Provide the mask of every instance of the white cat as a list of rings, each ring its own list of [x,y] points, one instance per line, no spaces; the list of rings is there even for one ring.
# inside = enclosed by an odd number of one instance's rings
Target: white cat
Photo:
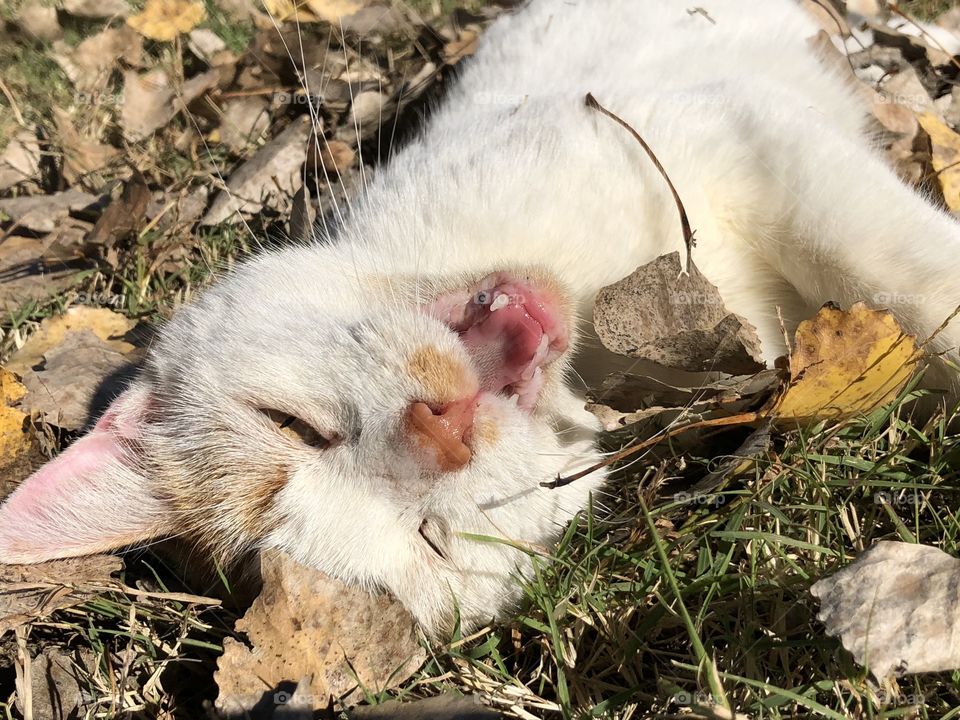
[[[791,327],[825,302],[911,298],[891,308],[908,330],[927,336],[960,304],[959,225],[898,181],[864,137],[864,112],[842,78],[820,64],[806,41],[817,29],[790,0],[698,0],[699,12],[683,0],[538,0],[495,23],[423,134],[376,175],[329,242],[264,254],[223,279],[166,325],[143,373],[88,434],[26,481],[0,509],[0,561],[20,563],[95,552],[170,534],[189,534],[223,559],[249,548],[277,547],[339,579],[395,593],[430,633],[445,632],[457,611],[468,628],[496,616],[518,596],[512,573],[531,570],[524,548],[545,549],[603,479],[602,472],[558,490],[543,489],[538,483],[597,461],[594,420],[584,409],[571,366],[590,331],[591,303],[597,290],[683,244],[674,201],[649,159],[623,129],[583,104],[587,91],[634,126],[654,149],[682,196],[699,240],[693,257],[733,310],[757,325],[768,360],[784,351],[777,310]],[[938,348],[955,354],[957,324],[940,336]]]

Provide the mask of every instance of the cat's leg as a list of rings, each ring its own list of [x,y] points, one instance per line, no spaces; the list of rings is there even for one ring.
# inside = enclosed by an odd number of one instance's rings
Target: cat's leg
[[[769,199],[770,225],[775,228],[766,242],[756,243],[753,250],[795,288],[798,294],[813,306],[832,300],[846,307],[861,300],[876,308],[890,308],[906,331],[923,340],[931,336],[960,305],[960,223],[902,183],[873,149],[825,129],[814,134],[810,127],[784,127],[780,139],[767,137],[765,169],[771,174],[769,187],[776,188]],[[957,373],[947,365],[958,360],[960,341],[960,320],[952,320],[928,347],[944,356],[948,363],[935,363],[929,378],[933,386],[957,389]],[[809,137],[809,143],[786,143],[783,138]]]

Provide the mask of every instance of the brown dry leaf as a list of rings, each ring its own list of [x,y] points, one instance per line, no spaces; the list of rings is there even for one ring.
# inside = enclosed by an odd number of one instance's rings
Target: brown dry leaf
[[[124,74],[123,106],[121,112],[121,124],[126,138],[131,141],[138,141],[150,135],[170,122],[174,116],[206,91],[216,87],[220,74],[214,69],[188,79],[179,90],[171,83],[170,77],[162,70],[156,69],[143,74],[131,70]]]
[[[45,352],[42,367],[24,371],[23,382],[29,393],[20,405],[31,413],[43,413],[47,422],[70,431],[79,430],[87,425],[90,418],[106,405],[106,401],[120,394],[123,384],[117,373],[131,366],[131,358],[118,352],[88,329],[68,331],[59,344]]]
[[[25,397],[27,390],[17,379],[14,374],[0,367],[0,501],[4,497],[39,464],[41,457],[36,441],[27,430],[26,423],[28,416],[18,408],[14,406]]]
[[[137,171],[129,182],[125,183],[121,196],[112,201],[97,221],[86,239],[87,245],[101,245],[108,249],[106,257],[112,266],[116,268],[115,253],[109,252],[117,242],[124,239],[139,229],[142,223],[152,196],[144,177]]]
[[[894,398],[914,373],[922,355],[913,336],[905,335],[889,311],[871,309],[861,302],[844,311],[832,305],[825,305],[813,319],[801,322],[795,334],[793,349],[789,359],[790,380],[770,412],[778,422],[809,422],[824,419],[838,419],[864,414]]]
[[[355,677],[367,691],[376,693],[395,686],[411,676],[427,657],[410,614],[395,600],[344,585],[311,568],[301,566],[282,553],[271,551],[260,556],[264,590],[235,627],[249,637],[252,649],[233,639],[226,640],[215,677],[220,692],[215,706],[222,712],[240,714],[251,710],[266,694],[272,695],[281,684],[297,685],[303,678],[310,678],[309,696],[314,709],[326,708],[329,696],[355,700],[363,698]]]
[[[205,62],[209,65],[216,64],[215,59],[226,50],[226,44],[223,39],[211,30],[204,28],[193,29],[189,34],[188,47],[194,55]]]
[[[0,192],[21,183],[39,179],[41,153],[35,130],[29,129],[22,129],[13,136],[0,156]]]
[[[70,309],[65,315],[45,319],[38,330],[11,358],[7,367],[21,376],[29,395],[19,403],[25,412],[42,412],[50,423],[69,430],[76,430],[83,427],[98,400],[109,399],[118,394],[122,378],[117,375],[135,359],[135,346],[122,338],[136,323],[108,309],[79,306]]]
[[[932,113],[927,112],[919,115],[918,119],[920,124],[929,136],[932,148],[932,162],[945,202],[951,211],[960,211],[960,135],[953,131]]]
[[[332,177],[345,173],[351,167],[356,156],[356,152],[349,144],[339,140],[327,140],[320,138],[310,147],[313,151],[314,161],[310,163],[313,168],[317,164]]]
[[[244,154],[252,143],[256,142],[268,128],[270,123],[269,104],[267,99],[257,96],[249,96],[229,100],[225,105],[223,117],[219,130],[219,142],[225,145],[234,153],[240,155]]]
[[[443,59],[446,65],[453,65],[457,63],[465,57],[472,56],[476,51],[480,33],[474,30],[466,29],[460,33],[459,37],[455,40],[446,44],[443,49]]]
[[[145,37],[159,41],[172,41],[180,34],[189,32],[204,20],[206,14],[203,2],[191,0],[147,0],[141,13],[131,16],[127,20],[127,24]]]
[[[300,22],[316,22],[320,21],[336,24],[345,16],[349,16],[359,11],[364,5],[357,0],[263,0],[263,5],[266,11],[278,22],[293,20]]]
[[[84,260],[70,261],[45,256],[45,242],[23,236],[11,235],[0,243],[0,312],[11,312],[30,300],[43,300],[73,285],[78,272],[88,267],[90,262]]]
[[[840,636],[844,647],[880,681],[888,676],[958,669],[960,665],[960,646],[957,623],[960,616],[956,588],[960,581],[960,561],[935,547],[909,543],[882,541],[865,552],[851,565],[812,586],[811,593],[821,601],[820,619],[828,634]]]
[[[594,322],[599,339],[608,350],[624,356],[645,359],[666,367],[692,371],[713,370],[737,375],[750,374],[763,369],[759,340],[753,327],[743,319],[727,311],[717,289],[692,265],[689,275],[681,275],[680,254],[675,252],[660,257],[635,271],[629,276],[601,290],[595,301]]]
[[[107,18],[117,16],[124,17],[128,15],[131,9],[126,0],[63,0],[63,8],[67,13],[78,17],[93,18]]]
[[[18,626],[36,619],[47,616],[55,610],[80,604],[92,598],[105,587],[117,585],[111,576],[123,568],[122,560],[117,556],[97,555],[59,560],[31,565],[10,565],[0,564],[0,636]]]
[[[31,37],[44,42],[51,42],[58,39],[63,35],[63,31],[58,22],[56,7],[37,0],[29,0],[22,5],[17,13],[15,22],[22,32]]]
[[[73,654],[68,654],[55,646],[49,646],[33,657],[30,664],[32,717],[47,720],[68,720],[81,716],[77,711],[84,703],[84,697],[87,684],[85,679],[96,666],[96,658],[88,649],[81,648]],[[18,692],[18,706],[23,713],[23,700]]]
[[[226,221],[241,222],[240,213],[252,214],[259,212],[266,206],[279,210],[289,207],[290,200],[303,184],[301,169],[306,159],[306,144],[311,131],[309,116],[301,116],[275,138],[263,146],[246,162],[231,175],[227,182],[227,189],[218,194],[202,221],[203,225],[216,225]]]
[[[81,211],[95,204],[98,198],[90,194],[73,188],[69,190],[48,195],[23,196],[14,198],[0,199],[0,213],[7,216],[20,227],[37,232],[46,233],[53,231],[57,223],[72,212]],[[0,253],[4,252],[0,245]]]
[[[75,127],[70,113],[60,108],[53,108],[59,144],[63,152],[64,161],[63,172],[68,182],[72,185],[91,173],[95,173],[105,168],[119,155],[119,151],[111,146],[100,143],[97,139],[83,136]]]
[[[101,94],[105,89],[108,81],[118,62],[122,58],[127,64],[136,66],[140,64],[142,52],[142,38],[130,28],[124,26],[117,28],[107,28],[97,34],[87,38],[74,48],[63,41],[54,42],[51,55],[62,68],[70,80],[81,93],[76,98],[78,102],[93,104],[113,101]]]

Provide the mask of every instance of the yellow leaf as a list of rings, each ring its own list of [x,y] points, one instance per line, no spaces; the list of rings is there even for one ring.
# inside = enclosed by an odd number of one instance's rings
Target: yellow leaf
[[[263,0],[264,9],[277,21],[294,20],[301,22],[315,22],[322,21],[335,24],[340,18],[352,15],[361,9],[362,4],[356,0]]]
[[[147,0],[142,12],[127,19],[127,23],[141,34],[151,39],[161,41],[173,41],[179,34],[188,32],[197,26],[205,17],[204,3],[187,0]]]
[[[824,306],[813,319],[801,322],[796,331],[793,350],[789,359],[790,381],[771,412],[777,421],[814,421],[822,419],[840,419],[866,413],[894,398],[910,378],[922,356],[914,337],[904,334],[891,313],[887,311],[871,310],[861,301],[845,312],[834,306]]]
[[[11,479],[18,481],[32,468],[27,467],[23,472],[13,469],[21,464],[21,460],[33,454],[35,450],[33,440],[24,430],[24,422],[27,417],[25,413],[11,406],[26,395],[26,389],[11,372],[0,367],[0,499],[11,489],[7,481]],[[17,478],[8,478],[8,475],[17,475]]]
[[[29,370],[43,361],[44,354],[61,343],[69,331],[89,330],[120,354],[128,354],[135,347],[121,338],[136,325],[136,321],[131,320],[120,314],[106,308],[94,308],[86,306],[76,306],[69,309],[66,314],[47,318],[42,321],[40,327],[10,359],[6,365],[7,369],[22,376]]]
[[[932,147],[932,165],[937,174],[944,198],[948,207],[953,211],[960,211],[960,136],[931,113],[927,112],[918,116],[919,122],[930,138]]]

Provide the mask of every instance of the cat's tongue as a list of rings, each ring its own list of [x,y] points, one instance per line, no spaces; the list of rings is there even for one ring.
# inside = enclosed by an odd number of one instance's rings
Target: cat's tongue
[[[498,274],[485,279],[478,290],[469,295],[459,295],[460,302],[448,297],[434,304],[433,313],[457,331],[473,360],[480,379],[481,391],[517,398],[518,406],[529,410],[535,406],[543,381],[543,367],[561,355],[568,346],[567,331],[557,302],[550,294],[527,283]]]

